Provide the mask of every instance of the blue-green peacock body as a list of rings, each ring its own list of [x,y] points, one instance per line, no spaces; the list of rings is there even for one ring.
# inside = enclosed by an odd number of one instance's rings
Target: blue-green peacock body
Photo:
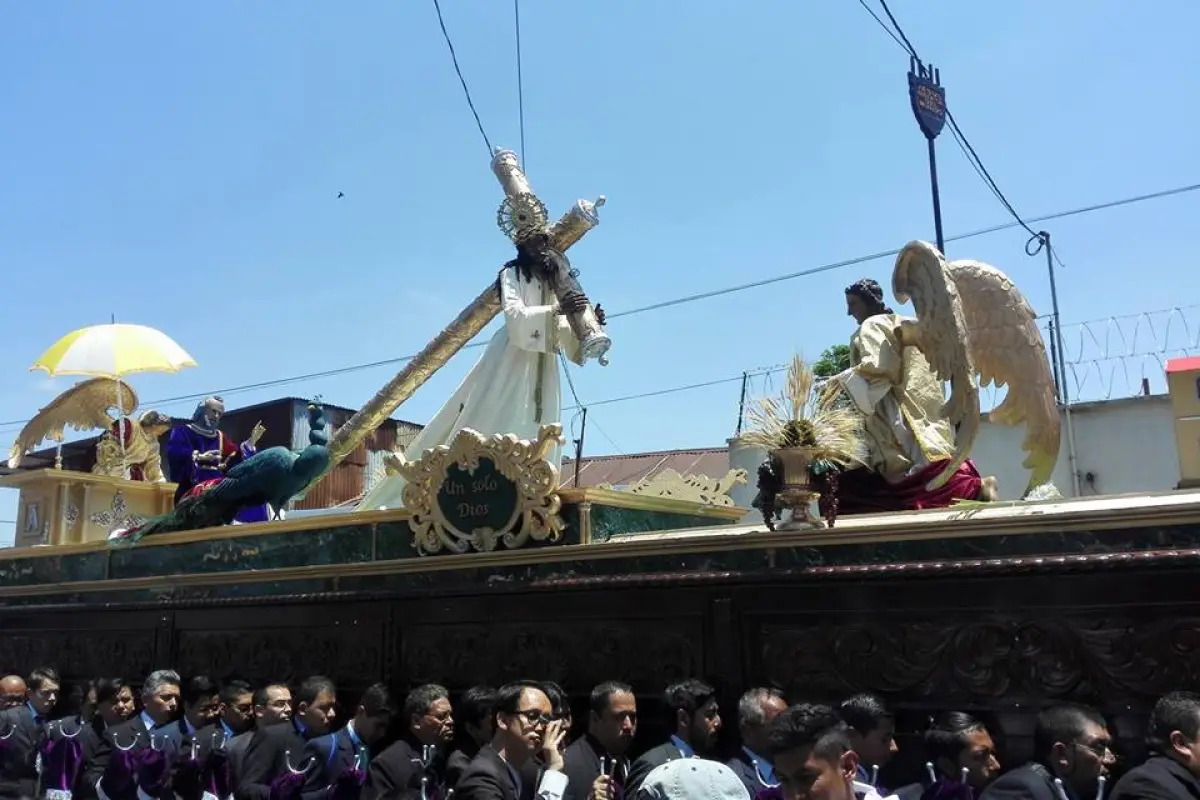
[[[323,408],[315,401],[307,406],[310,445],[299,452],[280,446],[265,449],[230,469],[222,479],[197,487],[197,492],[182,499],[171,513],[153,519],[123,534],[118,541],[136,541],[146,535],[193,530],[231,524],[240,509],[265,503],[270,505],[276,519],[291,500],[301,496],[325,471],[330,461]]]

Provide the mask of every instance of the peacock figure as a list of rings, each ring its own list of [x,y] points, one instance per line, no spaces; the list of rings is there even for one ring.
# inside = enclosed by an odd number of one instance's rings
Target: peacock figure
[[[273,519],[280,519],[281,510],[294,498],[302,498],[308,487],[323,474],[330,461],[323,407],[317,398],[307,406],[310,444],[299,453],[281,445],[265,449],[230,469],[223,478],[202,483],[193,488],[170,513],[151,519],[137,527],[115,532],[109,539],[115,543],[134,543],[148,535],[194,530],[231,524],[239,510],[245,507],[266,503],[273,509]]]

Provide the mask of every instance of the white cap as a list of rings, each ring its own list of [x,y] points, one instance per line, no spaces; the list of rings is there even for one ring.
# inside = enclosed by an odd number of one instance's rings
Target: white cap
[[[729,800],[752,800],[744,784],[730,768],[718,762],[697,758],[684,758],[670,761],[652,770],[644,780],[638,792],[637,800]]]

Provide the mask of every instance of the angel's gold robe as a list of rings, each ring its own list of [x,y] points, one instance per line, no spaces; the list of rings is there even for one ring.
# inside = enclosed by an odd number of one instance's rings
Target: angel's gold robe
[[[102,436],[96,447],[96,462],[92,469],[93,473],[110,477],[126,477],[128,467],[140,465],[144,481],[155,483],[163,483],[167,480],[163,474],[159,441],[147,434],[138,424],[133,423],[133,432],[123,455],[120,443],[111,431]]]
[[[945,398],[943,384],[933,374],[926,359],[917,347],[901,347],[894,329],[905,318],[893,313],[872,316],[862,323],[851,339],[851,368],[838,376],[845,391],[865,417],[864,438],[868,453],[868,466],[890,481],[897,481],[935,461],[950,458],[954,452],[954,434],[950,424],[939,416]]]

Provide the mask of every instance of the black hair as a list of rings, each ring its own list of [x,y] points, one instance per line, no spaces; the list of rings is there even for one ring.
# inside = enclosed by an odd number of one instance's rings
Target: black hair
[[[768,726],[767,731],[768,756],[772,756],[806,747],[811,748],[813,753],[824,759],[835,762],[851,748],[848,724],[829,705],[799,704],[790,707],[776,716]]]
[[[454,710],[456,721],[461,721],[463,725],[480,725],[491,717],[496,703],[496,691],[493,687],[483,686],[476,686],[468,689],[462,694]]]
[[[1033,740],[1035,758],[1043,759],[1048,757],[1055,744],[1077,742],[1083,735],[1088,723],[1103,727],[1107,726],[1103,716],[1096,710],[1090,707],[1073,703],[1059,703],[1045,708],[1039,713],[1035,727]]]
[[[385,716],[390,717],[395,714],[395,709],[390,691],[384,683],[374,683],[363,692],[358,704],[369,716]]]
[[[255,707],[265,707],[269,700],[269,689],[274,688],[288,688],[286,683],[269,683],[254,691],[252,702]]]
[[[410,691],[406,696],[403,707],[403,722],[405,726],[410,725],[412,717],[426,714],[430,706],[439,699],[448,699],[449,694],[446,688],[440,685],[431,683],[419,686]]]
[[[58,673],[54,668],[46,666],[34,668],[25,680],[28,689],[35,691],[39,691],[46,682],[53,683],[61,686],[61,681]]]
[[[239,680],[231,680],[224,683],[220,691],[220,700],[226,704],[231,704],[240,697],[247,694],[252,694],[252,688],[247,682]]]
[[[306,678],[296,689],[293,699],[296,706],[302,703],[312,704],[320,694],[327,693],[336,696],[336,685],[332,680],[324,676],[317,675]]]
[[[132,689],[122,678],[101,678],[93,680],[92,684],[95,690],[97,705],[106,702],[110,703],[115,701],[122,690],[128,688],[132,691]]]
[[[670,724],[674,727],[678,711],[685,711],[689,716],[693,716],[702,708],[715,698],[716,692],[712,686],[698,679],[689,679],[669,685],[665,690],[663,700]]]
[[[876,695],[868,693],[860,693],[843,701],[838,708],[838,712],[847,725],[861,735],[865,736],[878,729],[887,721],[893,720],[893,716],[884,704],[883,700]]]
[[[859,297],[869,308],[873,316],[876,314],[895,313],[884,303],[882,286],[874,279],[864,278],[846,287],[845,294]]]
[[[216,682],[206,676],[201,675],[190,678],[182,688],[181,695],[185,707],[191,707],[199,702],[220,694],[220,689]]]
[[[520,711],[520,700],[526,690],[534,689],[544,694],[545,690],[540,682],[529,680],[520,680],[504,684],[497,690],[493,715],[503,713],[512,714]]]
[[[983,722],[964,712],[951,711],[942,713],[931,719],[931,725],[923,735],[926,753],[929,759],[935,762],[942,757],[957,763],[962,753],[968,746],[968,737],[973,733],[988,730]]]
[[[552,713],[556,716],[566,716],[571,715],[571,709],[569,699],[566,693],[558,683],[551,681],[542,681],[541,687],[550,701],[552,708]]]
[[[633,694],[633,690],[630,685],[617,681],[606,681],[594,687],[591,692],[589,699],[589,711],[601,716],[609,707],[613,695],[619,693]]]
[[[1179,731],[1190,741],[1195,742],[1200,736],[1200,693],[1177,691],[1166,694],[1157,701],[1151,713],[1148,724],[1146,739],[1146,745],[1150,750],[1165,754],[1171,750],[1170,736],[1173,732]]]

